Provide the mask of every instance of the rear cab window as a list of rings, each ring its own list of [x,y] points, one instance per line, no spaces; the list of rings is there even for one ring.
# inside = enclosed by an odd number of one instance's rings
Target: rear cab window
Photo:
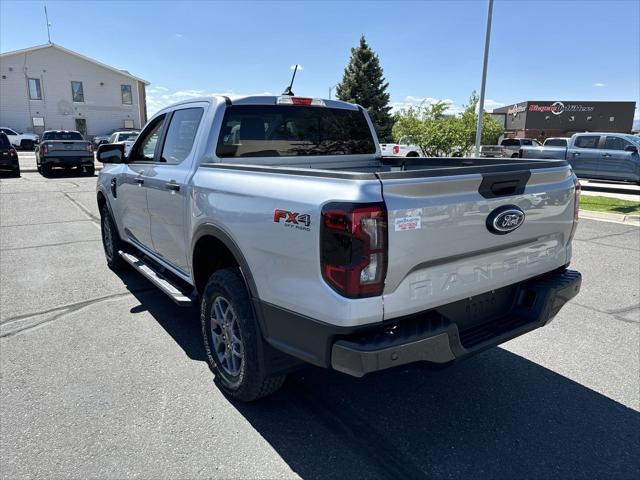
[[[361,111],[317,106],[283,105],[231,105],[226,110],[215,154],[220,158],[237,157],[262,157],[372,154],[376,152],[376,144],[366,119]]]
[[[61,132],[44,132],[42,140],[45,141],[82,141],[84,140],[82,136],[79,132],[65,132],[59,131]]]
[[[583,135],[585,136],[580,136],[576,138],[574,146],[577,148],[583,148],[594,149],[598,148],[600,137],[599,135]]]
[[[544,142],[544,146],[548,146],[565,147],[567,146],[567,140],[565,139],[549,139]]]
[[[8,148],[10,147],[10,143],[6,134],[2,132],[1,134],[0,132],[0,148]]]

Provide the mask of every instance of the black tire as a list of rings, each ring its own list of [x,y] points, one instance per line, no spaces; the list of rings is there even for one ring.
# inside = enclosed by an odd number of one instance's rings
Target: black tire
[[[45,177],[49,177],[51,175],[51,171],[52,169],[51,164],[45,163],[41,163],[40,170],[41,174]]]
[[[95,166],[92,165],[90,166],[85,167],[85,174],[88,176],[94,176],[95,174]]]
[[[207,283],[201,301],[201,323],[204,345],[208,364],[215,376],[215,384],[230,398],[246,402],[250,402],[266,396],[278,390],[284,382],[286,375],[268,376],[263,366],[264,345],[246,286],[238,268],[227,268],[214,272]],[[225,364],[226,355],[216,350],[215,345],[225,347],[225,352],[236,351],[229,347],[229,339],[226,346],[214,340],[214,330],[219,329],[221,334],[216,336],[219,340],[225,330],[219,327],[213,319],[212,311],[217,300],[231,307],[234,320],[225,338],[230,339],[233,335],[240,345],[239,351],[241,355],[236,375]],[[232,352],[228,358],[234,357]]]
[[[101,236],[107,264],[109,268],[115,271],[119,271],[125,269],[128,264],[122,259],[118,253],[121,250],[125,250],[126,246],[119,236],[117,229],[108,208],[105,204],[101,209]]]
[[[12,176],[18,178],[21,176],[21,172],[19,167],[15,168],[14,168],[12,172]]]

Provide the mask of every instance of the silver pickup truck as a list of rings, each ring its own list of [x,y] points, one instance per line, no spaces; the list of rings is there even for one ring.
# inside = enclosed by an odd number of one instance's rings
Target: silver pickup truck
[[[575,134],[562,146],[550,146],[536,147],[522,147],[519,154],[519,158],[544,159],[561,159],[569,162],[577,176],[581,178],[588,178],[632,182],[640,184],[640,157],[638,153],[640,146],[640,137],[628,134],[588,132]]]
[[[250,402],[280,388],[287,373],[306,362],[357,376],[418,361],[446,365],[547,324],[580,289],[581,275],[570,269],[571,243],[577,224],[579,185],[566,161],[446,158],[383,158],[369,116],[363,108],[344,102],[288,96],[260,96],[237,98],[217,97],[180,103],[158,112],[145,126],[126,157],[123,145],[101,145],[97,158],[106,165],[98,177],[97,200],[102,219],[102,235],[107,264],[113,269],[132,266],[180,305],[200,302],[202,333],[209,364],[222,391],[234,398]]]

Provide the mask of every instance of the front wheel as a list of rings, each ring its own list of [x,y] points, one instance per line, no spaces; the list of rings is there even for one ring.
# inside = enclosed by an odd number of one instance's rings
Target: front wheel
[[[228,268],[216,271],[210,278],[204,290],[201,303],[201,327],[208,364],[215,376],[215,382],[220,389],[231,398],[247,402],[255,400],[273,393],[281,387],[286,375],[268,376],[264,368],[262,339],[254,313],[246,286],[238,268]]]

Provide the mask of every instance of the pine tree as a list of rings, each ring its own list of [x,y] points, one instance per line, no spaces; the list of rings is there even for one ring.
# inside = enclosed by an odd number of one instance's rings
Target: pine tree
[[[390,114],[389,97],[387,90],[389,84],[385,80],[378,56],[368,45],[363,34],[360,39],[359,46],[351,49],[351,58],[344,72],[342,80],[336,89],[337,96],[340,100],[358,104],[367,109],[374,125],[379,139],[382,143],[392,141],[392,132],[393,120]]]

